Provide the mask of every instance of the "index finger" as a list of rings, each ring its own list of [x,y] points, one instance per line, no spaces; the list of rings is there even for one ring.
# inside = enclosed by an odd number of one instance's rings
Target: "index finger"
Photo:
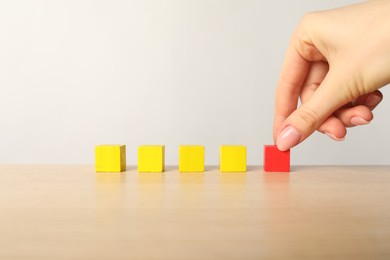
[[[285,59],[279,79],[275,95],[275,102],[274,119],[273,132],[274,142],[276,142],[278,132],[281,125],[284,121],[297,107],[298,100],[302,86],[305,80],[309,70],[310,66],[310,62],[301,56],[292,42],[288,48]]]

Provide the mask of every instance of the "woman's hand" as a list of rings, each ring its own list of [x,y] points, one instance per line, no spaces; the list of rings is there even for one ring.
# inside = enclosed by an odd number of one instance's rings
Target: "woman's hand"
[[[288,150],[303,141],[316,130],[326,134],[333,139],[339,141],[344,139],[347,127],[368,124],[373,118],[372,110],[382,101],[382,94],[378,89],[390,83],[390,0],[374,0],[367,2],[329,11],[307,14],[302,20],[293,35],[286,56],[276,91],[276,97],[273,134],[275,142],[280,150]],[[297,109],[298,98],[303,104]]]

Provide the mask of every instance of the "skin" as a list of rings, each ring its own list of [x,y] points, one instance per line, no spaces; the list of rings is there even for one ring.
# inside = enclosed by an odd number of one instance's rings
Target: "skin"
[[[373,118],[372,110],[380,103],[383,97],[378,89],[390,83],[390,0],[374,0],[337,9],[321,12],[310,13],[304,16],[292,36],[281,72],[275,96],[275,109],[273,134],[275,142],[280,150],[285,151],[300,143],[310,136],[316,130],[326,134],[331,138],[338,141],[344,140],[348,127],[368,124]],[[297,108],[299,98],[302,105]]]

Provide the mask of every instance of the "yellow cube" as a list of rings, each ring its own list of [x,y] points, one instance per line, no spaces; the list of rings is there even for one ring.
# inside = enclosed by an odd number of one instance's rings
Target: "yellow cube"
[[[96,172],[121,172],[126,170],[126,145],[99,145],[95,147],[95,154]]]
[[[221,145],[220,148],[220,171],[223,172],[246,172],[246,146],[238,145]]]
[[[138,147],[138,172],[163,172],[165,169],[165,146],[163,145],[143,145]]]
[[[180,145],[179,150],[179,172],[204,172],[204,146],[198,145]]]

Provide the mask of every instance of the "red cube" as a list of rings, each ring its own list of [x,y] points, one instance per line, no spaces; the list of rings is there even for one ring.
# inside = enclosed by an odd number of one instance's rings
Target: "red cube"
[[[264,171],[269,172],[290,172],[290,150],[286,151],[280,151],[277,147],[276,145],[264,145]]]

